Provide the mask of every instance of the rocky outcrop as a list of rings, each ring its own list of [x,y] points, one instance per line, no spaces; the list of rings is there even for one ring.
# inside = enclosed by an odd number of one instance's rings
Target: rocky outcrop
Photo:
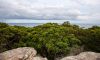
[[[19,48],[11,50],[1,53],[0,54],[0,60],[48,60],[45,58],[41,58],[43,57],[36,56],[37,53],[35,49],[34,48],[26,47],[22,47],[24,48]]]
[[[44,58],[40,56],[35,55],[37,54],[37,52],[34,48],[28,47],[22,47],[24,48],[19,48],[11,50],[1,53],[0,54],[0,60],[47,60],[47,58]],[[100,60],[100,53],[90,52],[84,52],[80,53],[80,54],[75,56],[71,56],[65,57],[61,59],[56,59],[59,60]]]
[[[60,59],[63,60],[100,60],[100,53],[88,52],[83,52],[78,55],[76,56],[71,56]]]

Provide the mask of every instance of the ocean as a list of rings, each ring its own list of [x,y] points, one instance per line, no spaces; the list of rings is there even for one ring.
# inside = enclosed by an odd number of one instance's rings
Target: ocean
[[[16,25],[19,26],[32,27],[44,24],[44,23],[48,23],[48,22],[61,24],[67,21],[68,21],[72,24],[79,25],[80,27],[84,27],[87,28],[91,27],[95,25],[100,26],[100,25],[99,21],[91,21],[93,22],[89,21],[85,21],[73,20],[74,21],[66,20],[38,20],[24,19],[10,19],[4,20],[0,19],[0,22],[3,22],[8,24],[12,26]]]
[[[14,26],[14,25],[19,26],[32,27],[44,24],[45,23],[8,23],[9,25]],[[97,24],[76,24],[74,25],[79,25],[80,27],[89,28],[93,26],[96,26],[96,25]],[[100,24],[97,25],[97,26],[100,26]]]
[[[23,26],[28,27],[32,27],[44,24],[42,23],[6,23],[12,26],[16,25],[17,26]]]

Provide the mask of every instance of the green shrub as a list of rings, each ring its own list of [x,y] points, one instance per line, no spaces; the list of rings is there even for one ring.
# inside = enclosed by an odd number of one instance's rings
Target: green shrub
[[[9,25],[4,23],[0,23],[0,52],[1,52],[15,48],[22,47],[32,47],[36,49],[38,53],[39,54],[40,54],[45,57],[46,57],[50,60],[54,60],[56,58],[61,56],[65,56],[71,53],[76,54],[80,52],[81,50],[80,51],[81,46],[82,46],[86,47],[82,50],[87,51],[87,50],[90,51],[100,52],[100,27],[96,26],[94,26],[90,28],[86,29],[80,28],[80,27],[76,25],[72,25],[68,22],[66,22],[61,25],[60,25],[56,23],[49,23],[41,25],[34,27],[29,27],[31,28],[27,27],[28,28],[21,26],[9,26]]]

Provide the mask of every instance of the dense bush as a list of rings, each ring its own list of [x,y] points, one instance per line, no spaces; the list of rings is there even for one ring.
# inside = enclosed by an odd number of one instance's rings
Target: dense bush
[[[27,33],[16,28],[11,26],[8,27],[0,29],[0,52],[14,48],[18,47],[14,45],[18,44],[16,43],[20,43],[18,42],[23,39],[24,36],[24,39]]]
[[[38,52],[38,54],[40,54],[45,57],[46,57],[50,60],[54,60],[54,58],[61,56],[67,56],[65,55],[72,53],[70,52],[75,51],[74,53],[78,52],[78,50],[76,50],[82,46],[84,46],[84,50],[94,51],[96,52],[100,52],[100,27],[96,26],[90,27],[92,28],[85,29],[78,27],[80,26],[70,24],[69,22],[65,22],[61,25],[60,25],[56,23],[49,23],[41,25],[35,27],[31,27],[15,26],[9,26],[9,25],[4,23],[0,23],[0,52],[1,52],[15,48],[22,47],[31,47],[35,48]]]
[[[80,42],[80,40],[75,37],[74,34],[69,34],[69,29],[66,28],[66,27],[58,25],[59,24],[51,23],[47,23],[49,24],[45,24],[41,26],[34,27],[32,33],[32,37],[33,35],[32,41],[34,42],[33,45],[37,50],[39,53],[44,54],[44,56],[46,56],[52,58],[56,57],[60,55],[61,56],[62,55],[66,55],[66,54],[70,52],[68,51],[70,51],[72,47],[76,47],[79,46]]]
[[[5,23],[1,23],[0,21],[0,29],[8,27],[9,25]]]
[[[96,52],[100,52],[100,27],[94,26],[93,27],[88,29],[88,31],[90,35],[87,37],[86,38],[88,39],[85,45],[88,47],[86,48],[90,48],[88,49]]]

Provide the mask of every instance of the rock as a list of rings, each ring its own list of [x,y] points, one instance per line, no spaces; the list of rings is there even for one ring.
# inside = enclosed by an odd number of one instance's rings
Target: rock
[[[83,52],[78,55],[76,56],[71,56],[60,59],[63,60],[100,60],[100,53],[88,52]]]
[[[39,56],[40,57],[35,57],[31,60],[47,60],[47,58],[43,58]]]
[[[0,53],[0,60],[46,60],[46,58],[38,57],[36,57],[37,52],[36,51],[34,48],[28,47],[22,47],[24,48],[19,48],[10,50],[2,53]]]

